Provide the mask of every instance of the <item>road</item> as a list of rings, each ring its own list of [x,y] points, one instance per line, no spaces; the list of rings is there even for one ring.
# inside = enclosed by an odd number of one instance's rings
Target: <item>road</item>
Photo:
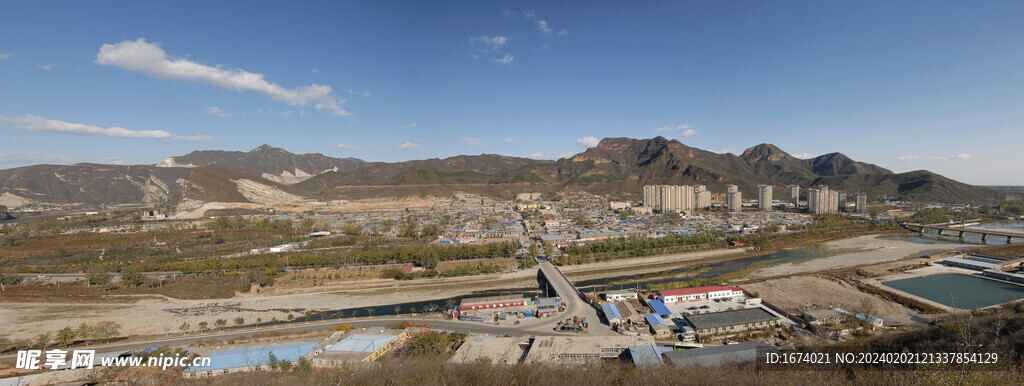
[[[587,335],[596,336],[618,336],[608,325],[602,323],[597,311],[583,300],[575,288],[559,270],[548,262],[540,262],[540,269],[561,298],[566,310],[555,317],[536,319],[523,319],[519,326],[498,325],[452,320],[421,319],[409,318],[365,318],[296,323],[250,328],[234,331],[220,331],[207,334],[182,336],[143,340],[133,340],[108,344],[90,345],[76,349],[93,349],[100,353],[138,350],[155,346],[183,347],[205,340],[225,340],[269,332],[278,332],[284,334],[296,333],[303,330],[314,331],[323,331],[345,323],[351,324],[356,327],[383,327],[398,322],[406,321],[425,323],[431,328],[436,329],[470,333],[517,336],[580,336],[575,333],[555,332],[554,328],[558,322],[576,315],[586,318],[590,325]],[[15,355],[0,356],[0,360],[15,360]]]
[[[578,334],[556,332],[551,329],[539,329],[535,331],[524,331],[524,326],[502,326],[473,322],[450,320],[404,318],[360,318],[341,320],[336,319],[320,322],[291,323],[273,326],[267,326],[255,328],[246,328],[236,331],[221,331],[199,335],[195,334],[157,339],[124,341],[108,344],[97,344],[80,347],[75,347],[71,349],[92,349],[100,353],[139,350],[156,346],[184,347],[201,341],[212,340],[226,340],[270,332],[278,332],[282,334],[288,334],[297,333],[303,330],[314,331],[324,331],[342,324],[351,324],[357,328],[368,327],[386,327],[391,324],[405,321],[423,323],[434,329],[470,333],[497,335],[522,336],[526,335],[533,336],[578,336]],[[15,355],[0,356],[0,361],[14,360]]]
[[[584,301],[581,294],[561,272],[548,261],[540,261],[540,268],[541,271],[561,298],[566,310],[560,314],[557,318],[542,319],[549,321],[551,329],[560,320],[564,320],[576,315],[586,318],[590,326],[587,332],[591,335],[608,336],[618,336],[619,334],[613,331],[609,325],[603,323],[597,312],[597,310]]]

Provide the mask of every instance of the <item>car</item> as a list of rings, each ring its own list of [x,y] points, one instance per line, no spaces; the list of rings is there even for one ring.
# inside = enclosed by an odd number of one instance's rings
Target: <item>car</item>
[[[695,310],[699,308],[695,306],[690,306],[692,307],[688,307],[687,310]]]
[[[708,309],[711,307],[708,305],[703,305],[699,308],[702,309]]]

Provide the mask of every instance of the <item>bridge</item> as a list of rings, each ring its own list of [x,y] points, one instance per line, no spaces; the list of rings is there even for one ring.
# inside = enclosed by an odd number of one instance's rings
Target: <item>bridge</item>
[[[981,241],[986,243],[988,236],[1005,237],[1008,244],[1014,238],[1024,239],[1024,232],[1009,230],[979,227],[975,228],[968,227],[967,221],[962,223],[940,224],[930,224],[900,223],[899,225],[904,228],[911,231],[923,234],[927,230],[935,230],[939,236],[944,235],[943,231],[951,234],[944,234],[948,236],[955,233],[960,239],[966,234],[977,234],[981,236]]]
[[[595,308],[590,306],[584,299],[582,294],[567,278],[559,269],[546,260],[539,263],[539,271],[555,290],[561,299],[565,307],[565,311],[559,315],[559,320],[567,319],[575,315],[585,317],[590,325],[589,332],[592,335],[597,335],[614,336],[619,334],[612,331],[610,326],[603,323]]]

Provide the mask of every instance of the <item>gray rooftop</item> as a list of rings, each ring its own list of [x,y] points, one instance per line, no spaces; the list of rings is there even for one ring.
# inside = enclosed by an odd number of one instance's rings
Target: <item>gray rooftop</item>
[[[708,367],[719,366],[731,362],[735,362],[739,363],[752,361],[758,359],[758,349],[760,348],[762,352],[773,352],[777,351],[775,347],[759,341],[730,345],[718,346],[679,351],[668,351],[663,354],[666,359],[675,366],[693,366]]]
[[[776,316],[760,308],[745,309],[694,315],[686,315],[685,317],[697,330],[715,328],[777,319]]]

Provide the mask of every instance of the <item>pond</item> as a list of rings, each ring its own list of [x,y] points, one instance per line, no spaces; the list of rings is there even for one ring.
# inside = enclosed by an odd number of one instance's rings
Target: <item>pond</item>
[[[1006,302],[1024,298],[1024,286],[1016,285],[978,277],[960,274],[937,274],[921,277],[883,282],[886,286],[952,307],[963,309],[982,308]]]

